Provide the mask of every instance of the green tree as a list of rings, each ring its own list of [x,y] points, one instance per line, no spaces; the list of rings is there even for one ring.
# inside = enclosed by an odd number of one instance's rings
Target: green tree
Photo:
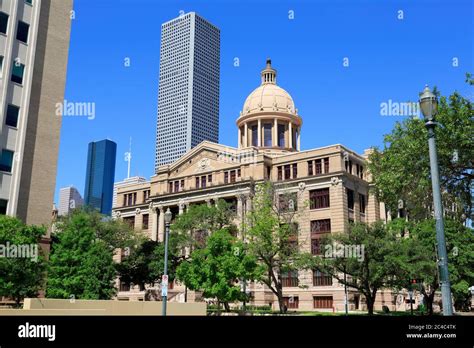
[[[31,226],[27,226],[16,218],[0,215],[0,297],[3,296],[14,299],[18,307],[20,303],[25,297],[35,297],[44,284],[45,266],[45,260],[38,243],[40,239],[46,232],[45,227]],[[33,244],[37,248],[31,258],[19,257],[8,257],[6,249],[12,246],[29,246]]]
[[[129,249],[129,255],[124,256],[121,262],[116,264],[116,268],[118,272],[121,281],[138,285],[141,291],[145,290],[145,285],[160,282],[164,271],[164,243],[145,239]],[[168,257],[169,261],[168,266],[168,274],[170,281],[175,280],[175,270],[181,259],[177,254],[176,241],[173,240],[173,235],[170,235],[170,239]]]
[[[216,298],[219,303],[223,303],[226,311],[230,310],[229,303],[237,301],[247,301],[248,297],[245,293],[241,291],[238,281],[243,279],[248,280],[252,280],[256,278],[258,273],[258,268],[255,258],[247,253],[245,245],[230,233],[227,228],[223,228],[212,233],[207,239],[205,247],[197,249],[191,254],[191,258],[181,263],[177,269],[177,277],[188,287],[193,290],[202,291],[205,298]]]
[[[399,239],[396,233],[381,222],[370,225],[358,223],[351,226],[349,233],[335,233],[322,239],[323,251],[322,255],[313,258],[313,268],[329,275],[348,287],[357,290],[365,296],[369,315],[373,314],[375,301],[378,290],[388,287],[394,287],[398,272],[393,259],[399,244]],[[346,279],[343,278],[346,273]]]
[[[280,312],[284,312],[283,287],[282,274],[303,268],[304,253],[300,252],[297,238],[298,234],[298,226],[294,221],[297,211],[297,195],[278,193],[276,188],[270,181],[256,185],[253,203],[253,210],[249,215],[246,228],[249,253],[257,259],[259,264],[264,270],[258,280],[266,285],[277,298]]]
[[[96,213],[85,210],[75,210],[72,214],[62,221],[58,226],[51,252],[48,274],[47,291],[47,297],[58,298],[69,298],[73,297],[79,299],[110,299],[115,293],[114,283],[116,274],[113,258],[115,247],[111,239],[101,234],[104,227],[108,232],[114,222],[98,219]]]
[[[369,159],[369,168],[372,175],[378,198],[385,203],[395,217],[397,213],[399,200],[402,200],[411,220],[420,220],[432,217],[432,193],[427,136],[424,120],[409,117],[402,122],[397,122],[392,132],[384,136],[384,144],[381,150],[375,148]],[[447,215],[463,222],[471,215],[472,210],[471,189],[474,177],[474,113],[472,101],[455,92],[448,97],[441,96],[439,103],[438,112],[435,120],[441,125],[436,128],[436,137],[443,204]],[[453,205],[458,208],[452,210]],[[470,75],[468,79],[471,84]]]
[[[232,234],[236,235],[237,227],[232,223],[235,213],[232,206],[224,200],[219,199],[216,205],[200,204],[194,205],[190,205],[186,212],[177,216],[175,221],[171,226],[171,233],[174,237],[174,241],[177,243],[177,247],[188,247],[191,251],[197,248],[205,246],[205,239],[212,231],[216,231],[223,228],[227,228]]]
[[[406,237],[402,239],[394,260],[399,275],[397,283],[397,288],[409,288],[409,279],[420,279],[422,283],[417,285],[424,298],[428,314],[432,314],[434,297],[439,290],[439,283],[437,259],[436,239],[435,220],[431,220],[404,222],[406,221],[398,221],[399,230],[409,231]],[[464,226],[458,220],[446,219],[445,224],[445,230],[449,263],[449,268],[451,287],[455,307],[459,310],[469,309],[470,295],[468,288],[474,283],[474,234],[472,230]]]

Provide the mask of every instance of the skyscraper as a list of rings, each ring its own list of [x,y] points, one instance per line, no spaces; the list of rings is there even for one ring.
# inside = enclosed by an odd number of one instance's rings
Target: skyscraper
[[[110,215],[112,206],[114,180],[115,176],[116,150],[117,146],[115,142],[108,140],[89,143],[88,152],[86,178],[84,197],[86,205],[91,207],[106,215]]]
[[[0,213],[18,217],[28,224],[50,224],[55,185],[61,120],[61,115],[56,115],[56,104],[64,101],[64,94],[70,35],[72,0],[53,1],[49,0],[10,0],[0,2]]]
[[[59,202],[58,215],[61,216],[67,215],[74,209],[78,208],[82,206],[84,202],[80,194],[76,188],[72,186],[68,186],[70,187],[65,187],[60,189],[59,198]]]
[[[218,143],[219,115],[220,42],[220,30],[216,27],[195,13],[191,12],[162,24],[161,33],[159,87],[155,171],[162,165],[173,162],[193,147],[206,140]]]

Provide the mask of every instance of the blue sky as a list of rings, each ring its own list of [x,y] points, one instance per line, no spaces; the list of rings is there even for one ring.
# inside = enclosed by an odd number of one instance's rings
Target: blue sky
[[[74,6],[65,98],[68,102],[95,102],[95,118],[79,117],[63,117],[61,135],[55,203],[61,186],[74,185],[83,195],[88,142],[108,138],[118,143],[116,173],[116,182],[127,176],[127,165],[123,155],[132,136],[132,175],[152,176],[154,167],[159,61],[160,27],[162,23],[178,16],[180,11],[195,11],[221,29],[220,143],[237,146],[237,131],[235,123],[247,95],[260,84],[260,70],[264,67],[266,58],[271,57],[273,66],[278,70],[278,84],[291,94],[303,120],[301,150],[341,143],[359,152],[374,145],[381,145],[383,137],[401,117],[380,115],[380,104],[389,100],[400,102],[415,101],[425,84],[438,86],[442,94],[447,95],[456,90],[472,98],[474,92],[464,82],[465,72],[473,72],[473,2],[468,0],[432,1],[352,1],[268,1],[248,0],[226,1],[111,0],[74,0]],[[342,66],[345,58],[349,60],[349,66]],[[235,57],[239,59],[239,67],[234,66]],[[130,67],[123,64],[129,57]]]

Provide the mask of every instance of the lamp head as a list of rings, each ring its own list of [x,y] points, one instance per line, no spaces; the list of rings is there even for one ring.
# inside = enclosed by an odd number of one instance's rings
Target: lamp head
[[[433,121],[434,117],[437,113],[437,109],[438,103],[437,98],[431,91],[427,84],[423,91],[419,94],[420,98],[419,101],[421,110],[424,116],[427,121]]]
[[[172,218],[172,214],[169,208],[170,207],[168,207],[164,215],[164,217],[165,223],[169,224],[171,222]]]

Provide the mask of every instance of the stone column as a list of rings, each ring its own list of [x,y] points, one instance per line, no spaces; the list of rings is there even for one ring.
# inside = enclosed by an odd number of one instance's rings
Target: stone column
[[[246,122],[244,125],[244,143],[243,148],[248,147],[248,126]]]
[[[179,201],[179,215],[182,215],[184,212],[185,203],[181,201],[180,203]]]
[[[279,146],[278,145],[278,122],[276,118],[274,119],[273,132],[273,137],[272,145],[275,147]]]
[[[158,240],[161,242],[165,241],[164,240],[165,225],[164,216],[164,211],[165,211],[163,206],[158,206],[159,210],[158,229]]]
[[[290,120],[289,125],[289,145],[288,147],[292,149],[293,147],[293,134],[292,123]]]
[[[158,239],[158,213],[157,208],[152,206],[152,204],[150,204],[150,213],[152,220],[152,229],[151,238],[153,241],[157,241]]]
[[[243,146],[241,146],[242,141],[241,136],[241,129],[239,125],[238,130],[238,147],[239,149]]]
[[[257,142],[258,147],[261,147],[262,145],[262,134],[261,123],[261,119],[258,119],[258,135],[257,140],[258,138],[258,144]]]
[[[211,207],[211,200],[212,199],[208,198],[205,200],[208,207]]]
[[[243,195],[239,194],[237,196],[237,213],[238,219],[242,220],[243,216]]]
[[[301,136],[300,133],[301,131],[301,127],[299,127],[297,131],[297,150],[300,151],[301,151],[300,144],[301,146],[301,138],[300,140]]]

